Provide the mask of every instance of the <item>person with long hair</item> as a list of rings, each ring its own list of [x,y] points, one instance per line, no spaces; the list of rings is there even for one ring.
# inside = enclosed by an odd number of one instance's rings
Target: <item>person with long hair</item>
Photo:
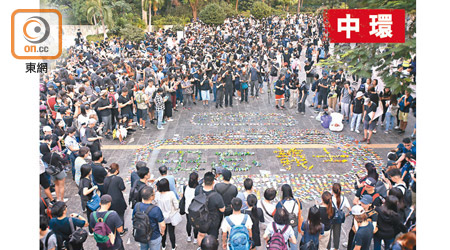
[[[47,135],[44,138],[44,142],[40,146],[40,151],[42,155],[42,161],[48,164],[48,165],[52,165],[61,171],[57,175],[51,176],[52,179],[55,185],[56,201],[67,201],[67,199],[64,199],[64,194],[65,190],[64,185],[65,183],[66,173],[64,169],[64,165],[63,160],[59,153],[51,152],[50,147],[52,141],[51,136]]]
[[[307,220],[302,223],[301,227],[301,231],[302,237],[300,245],[306,244],[307,243],[311,241],[313,241],[315,246],[319,246],[319,239],[323,237],[324,231],[324,225],[325,224],[321,223],[321,218],[319,208],[316,206],[311,206],[308,212],[308,216]]]
[[[169,182],[166,178],[162,178],[157,184],[157,188],[158,192],[155,195],[155,200],[156,204],[162,211],[166,225],[165,231],[162,237],[162,248],[165,249],[166,245],[166,241],[167,231],[169,232],[169,236],[172,248],[172,250],[176,249],[175,226],[172,222],[172,215],[178,211],[179,207],[179,203],[176,197],[174,192],[170,190]]]
[[[90,215],[93,211],[87,206],[87,202],[92,199],[92,198],[94,194],[98,189],[97,185],[92,185],[91,177],[92,175],[92,169],[90,165],[86,164],[85,164],[83,165],[82,165],[80,170],[81,174],[81,176],[79,184],[79,193],[81,201],[82,211],[86,211],[88,222],[90,222]],[[89,227],[89,231],[92,235],[93,229]]]
[[[293,197],[293,192],[291,186],[287,184],[285,184],[281,186],[282,199],[281,197],[281,199],[276,206],[276,208],[284,208],[289,213],[294,214],[298,218],[299,216],[301,221],[301,204],[298,200]],[[293,226],[293,228],[296,240],[297,241],[299,231],[298,228],[298,224],[295,226]],[[289,245],[291,250],[298,249],[298,245],[293,243]],[[297,222],[298,223],[298,219]]]
[[[198,175],[195,171],[189,175],[189,177],[188,186],[185,186],[183,193],[183,197],[185,200],[185,211],[184,211],[186,215],[186,231],[188,236],[187,238],[187,242],[191,242],[192,240],[191,233],[193,228],[194,233],[194,237],[193,242],[194,244],[198,244],[197,243],[198,230],[194,228],[190,221],[188,209],[191,203],[195,196],[195,190],[198,185],[199,185],[198,180]]]
[[[109,194],[112,198],[110,210],[113,210],[117,212],[125,227],[124,214],[127,208],[127,204],[124,198],[123,193],[126,189],[122,177],[119,176],[120,171],[119,170],[119,165],[116,163],[112,163],[108,171],[108,175],[104,181],[104,188],[105,194]],[[124,227],[122,235],[128,231],[128,229]]]
[[[252,225],[252,236],[253,244],[251,249],[255,249],[257,247],[261,246],[260,230],[259,223],[264,221],[263,209],[257,207],[257,201],[258,203],[257,197],[253,194],[249,194],[247,198],[247,202],[248,208],[243,211],[243,213],[248,214],[252,220],[253,224]]]
[[[374,250],[381,250],[381,241],[384,241],[384,245],[388,246],[392,244],[397,234],[401,232],[406,232],[406,227],[404,226],[399,213],[398,212],[398,205],[399,201],[397,197],[390,194],[386,199],[384,205],[374,208],[378,213],[378,219],[377,224],[378,230],[374,236]]]
[[[328,244],[330,240],[331,221],[335,215],[336,209],[333,207],[332,202],[332,196],[330,192],[326,191],[322,194],[322,201],[320,204],[319,209],[321,220],[321,221],[324,225],[324,232],[323,236],[319,240],[319,250],[323,250],[327,249]]]
[[[291,245],[297,245],[297,241],[293,230],[289,223],[289,218],[288,211],[284,208],[280,207],[282,208],[276,208],[276,210],[274,216],[274,222],[266,227],[263,237],[266,242],[267,246],[269,242],[271,237],[275,232],[275,230],[285,231],[283,235],[286,245],[288,245],[288,241]],[[284,230],[286,226],[287,228],[288,229]]]
[[[379,176],[377,172],[376,167],[371,163],[369,162],[365,164],[365,168],[367,172],[368,173],[364,176],[358,179],[355,184],[355,188],[356,190],[362,187],[364,187],[364,182],[367,178],[372,177],[377,183]]]
[[[346,215],[348,215],[348,213],[351,209],[351,207],[348,200],[345,196],[342,195],[341,190],[341,185],[338,183],[334,183],[332,187],[332,194],[333,192],[332,201],[333,208],[344,211],[345,207],[347,210]],[[336,223],[338,224],[332,224],[331,227],[330,235],[331,235],[330,239],[334,239],[328,243],[328,249],[330,249],[332,243],[334,249],[339,249],[340,239],[340,237],[342,225],[341,223]]]

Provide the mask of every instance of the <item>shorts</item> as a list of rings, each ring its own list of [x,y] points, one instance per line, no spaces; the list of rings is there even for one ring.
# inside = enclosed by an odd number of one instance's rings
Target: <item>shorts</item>
[[[40,184],[44,190],[45,189],[46,189],[50,187],[50,184],[47,177],[47,175],[44,171],[44,173],[40,174]]]
[[[404,113],[406,112],[399,111],[398,118],[400,121],[407,122],[408,120],[408,114],[410,113]]]
[[[377,121],[373,120],[375,121],[371,121],[373,122],[369,124],[369,121],[364,120],[364,129],[367,130],[371,130],[371,131],[376,129],[376,125]]]
[[[64,180],[62,179],[66,178],[67,175],[65,171],[63,169],[60,173],[54,176],[52,176],[52,180]]]
[[[279,99],[284,100],[285,99],[284,94],[280,95],[275,95],[275,100],[281,100]]]
[[[147,118],[147,109],[137,109],[137,114],[141,119],[145,121]]]
[[[208,90],[201,90],[201,96],[203,101],[209,101],[210,99],[210,91]]]

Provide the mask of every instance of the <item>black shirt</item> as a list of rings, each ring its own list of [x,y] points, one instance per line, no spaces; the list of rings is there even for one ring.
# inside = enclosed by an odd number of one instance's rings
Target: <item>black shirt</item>
[[[111,104],[109,100],[106,98],[100,98],[97,103],[97,108],[105,107],[110,105]],[[102,117],[111,115],[111,109],[109,108],[105,108],[107,109],[100,110],[98,111],[100,116]]]
[[[362,97],[360,100],[358,98],[354,98],[356,99],[353,99],[351,103],[353,106],[353,113],[358,114],[362,114],[363,110],[364,100]]]
[[[335,214],[335,209],[333,206],[333,215],[329,219],[327,212],[327,208],[325,207],[320,206],[319,209],[321,219],[321,223],[325,224],[324,225],[324,231],[327,231],[331,229],[331,221],[333,218]]]
[[[331,84],[329,78],[325,79],[323,78],[319,80],[319,84],[326,86],[330,86]],[[327,88],[319,86],[318,85],[319,92],[320,94],[325,95],[327,94],[329,87]]]
[[[96,163],[92,163],[92,175],[93,181],[97,184],[103,185],[102,184],[104,183],[105,176],[106,178],[107,173],[104,167],[100,164]]]
[[[219,183],[214,186],[214,190],[220,194],[222,196],[225,206],[227,206],[231,204],[231,200],[235,197],[237,196],[238,192],[237,188],[233,184]]]
[[[127,105],[121,108],[121,113],[122,115],[127,114],[127,115],[131,113],[132,110],[131,109],[132,105],[130,104]],[[128,103],[126,102],[130,101],[130,98],[128,96],[124,97],[123,95],[120,95],[118,99],[118,102],[123,105],[123,104]]]
[[[209,194],[208,205],[208,209],[214,223],[218,223],[219,222],[222,215],[222,213],[218,210],[225,207],[224,202],[222,196],[218,193],[212,190],[213,191],[204,191],[203,187],[204,186],[200,185],[196,187],[195,191],[195,195],[196,197],[200,193],[200,189],[203,189],[203,192],[208,196]]]
[[[364,118],[365,121],[370,121],[372,119],[371,115],[368,115],[372,112],[376,112],[377,108],[377,105],[374,103],[372,101],[370,106],[365,106],[366,114]],[[378,119],[377,117],[375,120],[374,118],[374,121]]]

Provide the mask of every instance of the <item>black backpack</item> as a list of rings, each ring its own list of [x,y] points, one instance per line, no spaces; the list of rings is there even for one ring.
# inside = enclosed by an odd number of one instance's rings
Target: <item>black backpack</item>
[[[270,71],[270,75],[273,76],[277,76],[278,71],[277,70],[274,66],[272,66]]]
[[[201,187],[200,192],[197,196],[195,196],[190,205],[188,209],[189,213],[189,218],[194,228],[202,232],[206,232],[208,230],[211,223],[211,218],[208,208],[208,202],[210,195],[216,192],[214,191],[213,190],[210,194],[206,195]]]
[[[294,227],[298,226],[298,217],[294,212],[296,205],[298,205],[299,205],[297,201],[298,200],[294,200],[296,203],[297,204],[293,206],[293,208],[291,212],[288,212],[289,224],[290,225],[294,228]],[[288,211],[284,205],[285,204],[281,203],[283,208],[287,210],[285,211]]]
[[[70,227],[71,229],[71,233],[69,237],[69,244],[74,245],[82,245],[86,240],[88,236],[88,234],[86,230],[82,228],[75,230],[75,228],[73,224],[72,218],[69,218]]]
[[[139,199],[139,193],[145,186],[146,185],[142,185],[138,187],[137,188],[138,181],[135,181],[135,182],[132,187],[130,191],[129,200],[129,204],[131,204],[131,208],[132,206],[133,210],[137,202],[139,202],[138,197]]]
[[[142,203],[137,203],[136,206],[136,212],[133,218],[133,236],[136,242],[144,243],[147,244],[151,239],[151,235],[152,237],[153,230],[150,223],[150,219],[148,215],[149,212],[156,206],[152,204],[144,211],[141,211],[141,207]]]
[[[47,250],[48,248],[48,242],[51,236],[54,235],[55,235],[57,244],[56,246],[56,250],[62,250],[64,245],[63,242],[62,237],[59,236],[52,231],[50,230],[47,235],[44,241],[44,247],[43,249]]]

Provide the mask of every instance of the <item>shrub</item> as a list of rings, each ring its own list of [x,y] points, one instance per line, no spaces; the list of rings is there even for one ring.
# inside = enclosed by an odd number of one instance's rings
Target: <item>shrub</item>
[[[120,33],[121,37],[127,40],[138,42],[139,42],[145,39],[144,31],[140,28],[127,24],[125,27],[120,30]]]
[[[239,0],[238,5],[238,9],[242,11],[247,11],[251,10],[252,7],[255,1],[256,0]]]
[[[270,8],[267,4],[260,2],[255,2],[252,7],[251,12],[251,13],[255,18],[260,19],[271,16],[272,14],[272,8]]]
[[[226,13],[224,12],[219,4],[215,3],[211,3],[206,6],[200,11],[199,16],[200,20],[205,23],[208,24],[212,24],[216,25],[223,24],[224,21],[226,17]]]
[[[184,25],[178,24],[177,24],[172,27],[172,31],[176,32],[177,31],[184,31]]]
[[[93,41],[94,42],[99,41],[103,41],[104,37],[104,34],[102,33],[97,34],[99,35],[87,35],[86,38],[89,43]]]
[[[236,16],[238,15],[238,13],[232,5],[223,1],[218,3],[220,4],[219,5],[222,10],[225,14],[226,18]]]

